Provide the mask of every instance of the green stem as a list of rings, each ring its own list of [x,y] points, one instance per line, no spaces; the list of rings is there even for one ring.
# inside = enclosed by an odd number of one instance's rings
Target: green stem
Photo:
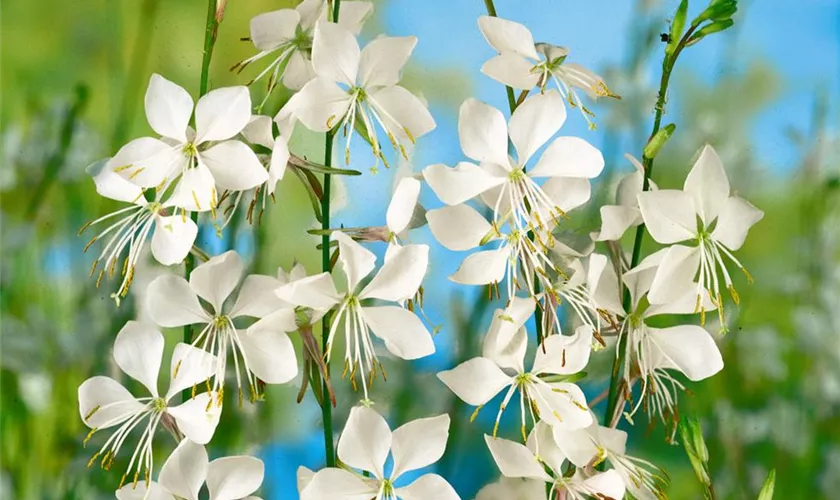
[[[203,55],[201,71],[199,97],[203,96],[207,93],[209,85],[209,72],[214,46],[217,38],[219,22],[219,17],[217,17],[216,6],[217,0],[208,0],[206,24]],[[195,266],[195,257],[189,253],[185,261],[185,277],[188,279]],[[193,338],[190,325],[184,327],[183,335],[183,339],[185,343],[189,344]],[[190,216],[193,221],[197,223],[198,219],[198,212],[192,212]]]
[[[688,29],[672,55],[665,55],[659,89],[655,106],[655,116],[652,130],[647,141],[652,139],[660,129],[665,107],[670,78],[677,59],[689,39],[696,29],[693,27]],[[618,352],[613,364],[608,400],[604,419],[605,425],[611,425],[619,397],[619,387],[621,383],[621,366],[624,361],[624,355],[627,340],[626,336],[621,336],[618,347]],[[642,224],[637,227],[630,265],[631,269],[637,266],[641,259],[641,248],[646,225]],[[650,187],[650,180],[654,164],[654,159],[643,156],[642,161],[644,170],[642,191],[648,191]],[[625,288],[623,292],[623,304],[625,311],[629,311],[631,304],[629,289]],[[629,386],[626,390],[630,390]]]
[[[514,91],[510,86],[506,86],[506,92],[510,110],[512,115],[517,106],[517,101],[514,95]],[[484,0],[484,3],[489,16],[494,17],[498,17],[495,6],[493,0]]]

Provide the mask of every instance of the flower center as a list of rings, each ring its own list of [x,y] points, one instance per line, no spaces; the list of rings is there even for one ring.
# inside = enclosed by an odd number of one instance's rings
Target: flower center
[[[526,176],[524,169],[520,167],[513,170],[508,174],[508,177],[511,182],[517,182],[523,180]]]
[[[213,326],[217,329],[223,329],[229,324],[230,320],[226,315],[219,315],[215,317],[214,316],[213,320]]]
[[[395,495],[393,482],[389,479],[383,479],[381,486],[381,491],[382,493],[381,498],[390,498]]]
[[[514,379],[514,384],[518,387],[524,387],[532,382],[531,375],[530,373],[519,373]]]
[[[159,414],[164,412],[167,407],[167,402],[162,398],[159,397],[154,399],[151,403],[154,412]]]
[[[195,144],[191,142],[188,142],[183,148],[183,152],[186,157],[190,158],[196,156],[198,153],[197,148]]]

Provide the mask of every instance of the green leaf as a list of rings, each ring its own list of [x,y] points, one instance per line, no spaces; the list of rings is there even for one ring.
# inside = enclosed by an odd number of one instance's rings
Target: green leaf
[[[661,149],[670,138],[675,130],[675,124],[671,123],[660,129],[647,143],[643,151],[643,157],[646,159],[654,159]]]
[[[334,175],[342,175],[357,176],[362,174],[361,172],[349,169],[341,169],[325,166],[299,157],[295,155],[291,155],[288,161],[290,164],[307,171],[315,173]]]
[[[688,6],[688,0],[682,0],[675,14],[671,24],[670,39],[666,48],[666,54],[672,55],[676,49],[682,37],[686,19]]]
[[[715,22],[719,21],[723,21],[731,18],[737,10],[737,0],[715,0],[710,3],[710,6],[694,19],[692,23],[692,27],[696,27],[708,20]]]
[[[703,485],[707,487],[711,485],[711,481],[708,469],[708,461],[709,457],[707,448],[702,434],[702,430],[700,425],[696,418],[692,417],[685,417],[680,420],[679,429],[681,440],[687,455],[698,479]]]
[[[734,21],[731,19],[724,19],[726,20],[717,21],[706,25],[692,36],[686,45],[687,46],[693,45],[708,35],[725,30],[734,25]]]
[[[761,490],[758,497],[758,500],[772,500],[774,494],[775,478],[776,472],[774,468],[769,473]]]

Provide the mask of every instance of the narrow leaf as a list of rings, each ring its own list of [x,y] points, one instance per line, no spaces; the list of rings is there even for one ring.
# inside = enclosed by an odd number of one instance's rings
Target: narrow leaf
[[[772,500],[774,495],[775,478],[776,472],[774,468],[769,473],[761,490],[758,497],[758,500]]]
[[[647,143],[643,151],[643,157],[646,159],[654,159],[661,149],[670,138],[675,129],[675,124],[671,123],[659,130]]]

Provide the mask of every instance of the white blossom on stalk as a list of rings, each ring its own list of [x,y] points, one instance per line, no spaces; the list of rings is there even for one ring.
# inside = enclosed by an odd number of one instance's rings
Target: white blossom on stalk
[[[214,89],[199,99],[194,112],[196,131],[192,130],[188,125],[193,113],[193,100],[185,89],[157,74],[152,74],[145,98],[146,117],[150,125],[162,138],[143,137],[132,141],[119,150],[106,166],[142,188],[155,188],[161,192],[172,192],[167,198],[168,203],[188,211],[214,211],[219,199],[219,190],[241,191],[253,188],[266,181],[268,174],[252,150],[241,141],[232,140],[248,123],[251,116],[251,101],[247,87],[242,86]]]
[[[564,468],[567,458],[555,441],[552,427],[543,421],[538,421],[528,437],[525,445],[485,434],[485,441],[498,468],[504,477],[539,481],[541,486],[549,483],[550,487],[548,498],[565,498],[571,500],[582,500],[590,498],[606,498],[619,499],[624,497],[625,485],[619,473],[614,470],[585,474],[580,468],[570,477],[564,476]],[[546,495],[544,488],[539,497]]]
[[[589,182],[569,182],[568,178],[588,180],[600,174],[604,165],[603,155],[585,140],[574,137],[558,137],[550,143],[535,166],[526,170],[526,166],[533,155],[557,133],[565,121],[566,114],[561,95],[554,90],[527,98],[513,113],[508,126],[501,111],[475,99],[468,99],[461,106],[459,116],[459,133],[461,145],[465,155],[479,163],[460,162],[454,169],[441,164],[427,166],[423,172],[424,177],[440,199],[449,206],[458,205],[484,193],[483,201],[492,208],[493,221],[500,224],[512,213],[510,223],[519,231],[534,231],[538,241],[553,229],[566,214],[559,206],[557,196],[570,197],[563,189],[584,190],[588,200]],[[516,150],[516,159],[508,154],[508,139]],[[541,186],[536,180],[543,178],[550,179]],[[552,181],[561,183],[560,189],[551,186]]]
[[[752,278],[733,253],[742,246],[750,227],[763,218],[763,212],[742,198],[730,194],[730,185],[719,157],[711,146],[706,145],[686,178],[683,190],[663,190],[640,193],[638,197],[640,208],[647,230],[657,242],[671,246],[660,263],[648,295],[650,302],[656,304],[669,303],[691,285],[695,291],[695,312],[702,312],[702,296],[707,293],[718,309],[722,327],[725,331],[720,278],[722,274],[723,287],[727,288],[736,304],[740,301],[724,260],[729,260],[745,273],[749,282]]]
[[[260,275],[250,275],[245,278],[233,305],[224,306],[242,278],[244,264],[236,251],[229,251],[195,267],[188,280],[178,276],[171,275],[158,277],[148,287],[149,315],[161,327],[178,327],[196,324],[204,325],[191,344],[216,355],[213,371],[213,390],[219,392],[218,404],[223,400],[229,350],[233,359],[240,405],[243,399],[242,378],[243,371],[249,388],[249,399],[254,402],[260,395],[258,380],[270,384],[286,383],[297,375],[298,367],[293,344],[286,333],[296,330],[294,311],[286,306],[275,296],[274,291],[281,284],[275,277]],[[244,317],[261,318],[246,329],[235,326],[235,320]],[[209,308],[203,307],[199,299],[203,299]]]
[[[198,500],[200,491],[205,483],[209,495],[207,500],[262,500],[258,497],[252,495],[262,484],[264,476],[264,465],[261,460],[248,456],[239,456],[225,457],[210,461],[204,446],[184,438],[166,461],[161,469],[157,482],[153,481],[136,485],[125,485],[116,492],[116,499],[121,500]]]
[[[628,154],[624,156],[631,162],[635,170],[621,179],[618,184],[616,194],[617,205],[605,205],[600,208],[601,222],[601,230],[591,236],[594,241],[614,241],[619,240],[629,228],[638,226],[643,221],[638,201],[638,195],[642,192],[644,179],[644,167],[637,159]],[[649,179],[649,190],[659,189],[653,181]]]
[[[128,206],[94,220],[85,225],[80,232],[108,221],[110,225],[93,236],[86,246],[85,251],[98,241],[106,241],[99,256],[95,259],[90,272],[92,277],[101,263],[102,267],[97,277],[97,287],[106,274],[111,277],[119,270],[122,277],[121,285],[112,296],[118,303],[125,297],[134,278],[136,267],[149,234],[151,234],[151,253],[157,261],[164,265],[178,264],[187,256],[197,235],[197,225],[188,216],[174,214],[171,202],[161,203],[159,198],[151,202],[146,200],[142,189],[110,170],[103,168],[104,163],[94,164],[90,170],[98,193],[107,198],[128,203]],[[119,261],[127,247],[127,254],[120,266]]]
[[[299,90],[316,75],[312,63],[313,33],[316,22],[327,20],[328,1],[324,0],[305,0],[292,9],[282,9],[260,14],[250,20],[250,40],[259,52],[233,66],[231,70],[240,72],[250,64],[266,57],[274,58],[255,78],[250,81],[249,85],[269,74],[266,99],[281,79],[285,87],[292,90]],[[357,36],[361,30],[363,24],[373,11],[373,3],[365,1],[342,1],[340,8],[339,25]]]
[[[394,247],[399,247],[408,236],[408,231],[426,223],[425,210],[418,202],[421,186],[420,181],[410,176],[405,176],[398,181],[386,212],[386,222],[384,226],[356,228],[342,228],[343,232],[351,235],[359,241],[380,241],[388,243],[388,248],[386,252],[386,260]]]
[[[689,287],[667,304],[646,305],[642,303],[643,296],[648,293],[667,250],[662,250],[651,255],[634,268],[624,274],[623,279],[631,295],[630,311],[625,312],[618,299],[619,293],[618,282],[611,268],[602,268],[603,297],[607,290],[614,290],[609,295],[616,298],[611,301],[604,300],[604,306],[625,318],[619,330],[620,337],[627,335],[624,370],[624,380],[629,388],[637,377],[642,385],[638,401],[626,416],[629,420],[643,406],[652,418],[657,415],[666,426],[671,426],[671,440],[676,432],[678,393],[686,388],[671,372],[678,371],[692,381],[699,381],[711,377],[724,367],[721,353],[709,332],[700,326],[688,324],[663,328],[650,327],[646,323],[646,319],[663,314],[691,314],[696,306],[694,291]],[[705,295],[701,305],[704,310],[713,310],[715,306]]]
[[[212,355],[180,342],[174,349],[169,390],[162,397],[158,391],[158,378],[164,350],[164,339],[161,333],[149,326],[130,320],[118,333],[114,345],[113,354],[115,362],[123,372],[143,385],[151,396],[136,398],[116,380],[103,376],[95,376],[82,383],[78,390],[79,410],[84,424],[92,429],[85,440],[85,444],[100,430],[116,427],[115,431],[89,461],[88,466],[93,466],[98,459],[102,468],[109,470],[131,431],[138,427],[145,427],[120,482],[120,487],[128,480],[135,487],[140,480],[149,483],[154,468],[152,443],[158,426],[162,425],[174,432],[180,432],[194,442],[204,444],[210,440],[219,421],[221,408],[212,404],[214,392],[196,393],[196,386],[202,384],[211,376],[215,360]],[[170,404],[183,390],[192,388],[192,398],[176,406]]]
[[[291,155],[286,137],[281,134],[274,137],[272,119],[264,115],[254,115],[240,133],[248,142],[265,147],[271,151],[271,155],[257,155],[261,162],[267,165],[268,176],[265,183],[255,189],[254,198],[249,207],[247,215],[249,220],[253,220],[253,211],[258,201],[260,195],[262,195],[261,210],[265,209],[267,198],[271,197],[273,199],[276,188],[277,182],[283,179]],[[228,208],[230,214],[225,224],[233,217],[244,193],[240,190],[233,203],[233,208]]]
[[[424,357],[434,353],[434,343],[431,335],[422,322],[415,314],[397,305],[362,305],[363,301],[375,299],[387,302],[398,303],[413,297],[417,292],[428,266],[428,245],[409,245],[397,248],[367,285],[362,287],[360,282],[374,271],[376,256],[345,234],[335,230],[331,236],[338,242],[340,267],[347,280],[347,292],[337,292],[332,276],[327,272],[294,281],[277,289],[276,293],[283,301],[317,310],[335,309],[328,335],[326,352],[327,360],[331,359],[332,348],[340,326],[343,321],[345,342],[345,362],[343,375],[349,375],[352,385],[356,387],[356,374],[360,371],[365,401],[367,397],[368,386],[382,368],[377,359],[370,333],[384,340],[387,350],[399,358],[410,360]]]
[[[312,53],[312,61],[316,77],[308,82],[298,93],[293,96],[275,118],[278,123],[299,119],[310,131],[323,132],[342,128],[346,137],[345,150],[345,162],[349,164],[350,146],[357,120],[360,120],[372,145],[377,160],[384,159],[377,131],[377,124],[386,134],[393,147],[398,153],[407,158],[404,145],[434,129],[435,123],[427,108],[419,98],[398,84],[401,78],[401,72],[417,42],[416,37],[378,37],[360,51],[356,37],[342,26],[333,23],[321,22],[316,24]]]
[[[507,388],[496,418],[493,431],[493,437],[497,432],[501,416],[516,391],[520,390],[520,415],[523,441],[526,437],[526,408],[533,422],[540,420],[556,425],[573,429],[586,427],[593,421],[586,404],[585,396],[578,386],[572,383],[559,381],[547,381],[542,377],[554,375],[567,376],[580,372],[588,362],[591,349],[592,336],[591,329],[585,326],[579,327],[573,336],[553,335],[546,338],[536,351],[532,367],[529,371],[523,367],[527,344],[527,334],[523,326],[534,313],[535,299],[514,297],[506,310],[497,310],[484,342],[482,356],[470,359],[452,369],[438,373],[438,378],[466,403],[478,407],[472,418],[488,401]]]
[[[575,88],[583,90],[590,98],[604,97],[621,98],[609,90],[601,77],[579,64],[565,62],[569,53],[568,49],[544,43],[535,43],[532,34],[524,25],[497,17],[483,16],[478,19],[479,27],[487,42],[499,54],[482,65],[482,73],[508,86],[525,91],[538,87],[544,92],[549,79],[553,80],[558,90],[568,101],[570,106],[578,107],[590,128],[596,128],[589,118],[595,115],[584,106]]]
[[[448,438],[450,420],[448,415],[412,420],[392,432],[384,418],[370,408],[358,405],[352,409],[337,445],[338,459],[352,470],[326,467],[307,480],[301,481],[301,500],[360,500],[364,499],[391,500],[459,500],[457,493],[445,479],[434,473],[424,474],[407,486],[398,487],[394,484],[404,473],[432,465],[443,456]],[[390,474],[385,474],[385,466],[389,453],[394,461]],[[364,476],[354,470],[366,471],[369,476]]]
[[[530,479],[516,479],[503,476],[498,481],[484,486],[476,495],[475,500],[532,500],[536,498],[540,498],[545,495],[545,485],[542,480]]]

